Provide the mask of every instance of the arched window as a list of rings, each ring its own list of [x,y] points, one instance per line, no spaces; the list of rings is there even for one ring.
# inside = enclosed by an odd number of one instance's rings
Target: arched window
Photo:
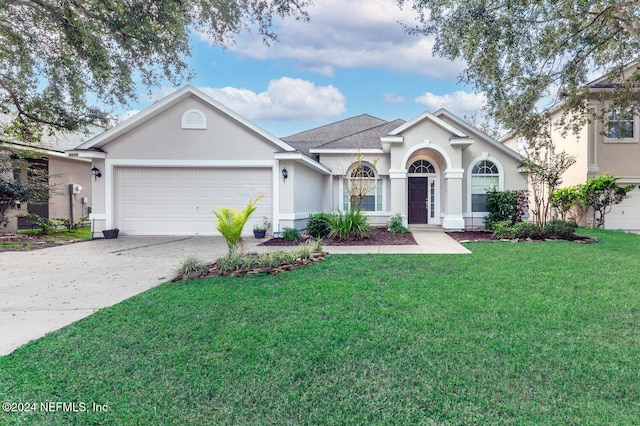
[[[343,179],[343,206],[344,210],[350,210],[358,207],[363,211],[382,211],[383,207],[382,192],[383,194],[382,180],[377,174],[374,167],[364,162],[357,162],[351,165],[348,175]]]
[[[414,174],[435,174],[436,172],[434,167],[429,161],[423,160],[416,160],[409,168],[407,173]]]
[[[181,121],[182,129],[207,129],[207,123],[205,114],[201,111],[197,109],[190,109],[183,114]]]
[[[481,160],[475,164],[472,170],[471,177],[471,185],[472,207],[472,212],[486,212],[487,210],[485,205],[488,191],[499,189],[500,176],[498,167],[492,162],[488,160]]]

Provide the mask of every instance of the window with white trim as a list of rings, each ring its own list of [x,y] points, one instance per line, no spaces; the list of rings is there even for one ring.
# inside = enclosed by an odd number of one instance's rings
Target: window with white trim
[[[606,131],[604,140],[607,142],[639,142],[639,127],[637,118],[634,114],[633,110],[627,109],[611,108],[607,113]]]
[[[485,203],[487,199],[487,192],[498,189],[499,187],[500,176],[498,167],[492,162],[488,160],[481,160],[473,167],[471,175],[471,194],[472,212],[486,212],[487,210]]]
[[[374,168],[367,164],[361,163],[356,163],[352,165],[350,173],[343,180],[343,207],[344,211],[353,209],[359,204],[362,211],[383,211],[383,185],[382,180],[377,174]]]

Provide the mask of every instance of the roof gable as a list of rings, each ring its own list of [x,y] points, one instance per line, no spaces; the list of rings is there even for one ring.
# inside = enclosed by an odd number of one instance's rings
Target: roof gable
[[[392,136],[396,136],[400,135],[404,132],[426,120],[433,122],[433,123],[452,134],[455,137],[462,138],[466,138],[469,136],[461,130],[447,123],[439,118],[435,115],[429,112],[425,112],[400,126],[393,130],[387,135]]]
[[[433,114],[441,119],[445,118],[455,123],[457,128],[458,127],[462,128],[466,133],[484,141],[499,150],[519,161],[523,160],[522,159],[521,155],[497,140],[478,129],[474,126],[444,108],[440,109]]]
[[[276,137],[222,104],[191,85],[187,85],[126,120],[114,127],[78,146],[76,149],[81,150],[89,150],[99,148],[113,141],[122,135],[141,125],[153,119],[161,113],[178,104],[185,99],[191,96],[195,96],[234,120],[241,125],[254,132],[284,151],[292,152],[296,149]]]

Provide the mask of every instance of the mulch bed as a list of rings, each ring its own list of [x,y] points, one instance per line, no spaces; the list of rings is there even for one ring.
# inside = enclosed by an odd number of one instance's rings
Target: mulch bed
[[[466,230],[462,231],[455,231],[447,232],[447,234],[455,240],[459,242],[482,241],[488,241],[497,240],[493,235],[491,231],[485,230]],[[567,241],[573,241],[577,243],[591,243],[596,241],[596,239],[585,236],[573,235],[575,236]],[[536,241],[546,241],[546,239],[529,239],[524,239],[504,240],[507,241],[519,242]]]
[[[355,238],[346,240],[332,239],[323,239],[323,245],[330,246],[352,246],[375,245],[418,245],[410,232],[404,233],[391,233],[385,227],[371,229],[369,238]],[[305,241],[313,238],[308,235],[304,235],[301,241],[287,241],[281,238],[273,238],[260,244],[260,246],[296,246]]]

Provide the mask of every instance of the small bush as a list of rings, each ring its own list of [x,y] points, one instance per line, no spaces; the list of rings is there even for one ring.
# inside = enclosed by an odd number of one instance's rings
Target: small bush
[[[301,236],[300,231],[294,228],[288,228],[288,227],[283,230],[282,234],[282,238],[287,241],[297,241],[301,239]]]
[[[528,238],[535,239],[539,239],[544,235],[540,226],[533,223],[525,222],[519,222],[512,226],[512,230],[514,238],[521,238],[525,239]]]
[[[493,236],[498,239],[511,239],[515,238],[513,229],[510,225],[510,221],[501,221],[493,223]]]
[[[574,238],[575,232],[577,228],[577,224],[573,221],[554,220],[547,223],[544,229],[544,233],[547,238],[558,239],[563,239],[570,240]]]
[[[55,222],[53,220],[39,216],[40,215],[34,214],[29,213],[23,216],[26,217],[29,224],[39,229],[39,233],[44,235],[48,235],[53,230],[55,230],[56,226]]]
[[[351,210],[346,212],[340,212],[333,214],[328,218],[329,232],[328,237],[346,240],[352,238],[365,238],[369,236],[370,225],[368,216],[357,210]]]
[[[389,232],[396,233],[405,233],[409,230],[403,225],[403,218],[401,214],[396,214],[391,217],[388,222],[388,226],[387,228]]]
[[[307,223],[307,233],[315,238],[322,238],[326,237],[329,233],[329,229],[328,220],[331,214],[322,212],[310,216]]]
[[[195,273],[201,273],[207,271],[207,265],[199,258],[195,255],[191,254],[186,256],[180,261],[180,265],[175,272],[177,276],[184,276]]]
[[[238,251],[234,251],[219,259],[218,258],[218,263],[220,270],[227,272],[231,272],[248,267],[252,263],[252,259]]]

